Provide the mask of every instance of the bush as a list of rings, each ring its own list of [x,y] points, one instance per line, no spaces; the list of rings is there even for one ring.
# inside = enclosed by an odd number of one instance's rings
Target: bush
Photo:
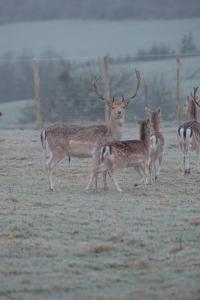
[[[185,54],[196,53],[194,52],[200,51],[197,48],[197,47],[194,42],[193,37],[191,32],[187,34],[186,34],[182,37],[180,49],[180,53]]]

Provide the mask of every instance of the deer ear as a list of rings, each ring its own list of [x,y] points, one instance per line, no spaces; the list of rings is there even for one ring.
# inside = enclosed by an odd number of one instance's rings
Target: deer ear
[[[160,107],[159,106],[157,109],[157,111],[160,115],[161,111]]]
[[[186,101],[188,104],[190,101],[190,97],[188,95]]]
[[[152,112],[152,110],[150,108],[146,107],[145,108],[146,113],[151,114]]]
[[[124,100],[124,106],[125,108],[129,106],[128,105],[131,103],[128,101]]]
[[[108,106],[113,109],[113,102],[114,104],[113,100],[110,100],[105,102],[107,106]]]

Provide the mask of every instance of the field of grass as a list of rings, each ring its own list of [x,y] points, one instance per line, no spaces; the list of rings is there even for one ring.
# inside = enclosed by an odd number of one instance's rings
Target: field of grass
[[[73,158],[70,165],[66,159],[55,170],[55,192],[49,192],[44,165],[45,161],[40,142],[40,132],[35,130],[4,129],[0,130],[0,204],[1,208],[0,237],[0,299],[5,300],[9,299],[52,300],[59,299],[138,300],[200,300],[200,198],[199,175],[193,160],[191,176],[184,176],[182,170],[182,158],[177,144],[176,126],[165,122],[162,127],[166,140],[164,161],[159,180],[154,185],[143,187],[134,187],[133,183],[137,180],[136,172],[130,168],[117,175],[119,182],[125,192],[121,194],[117,192],[109,180],[109,191],[103,192],[100,179],[98,193],[86,193],[85,189],[89,176],[90,160]],[[136,125],[131,124],[125,128],[124,137],[128,138],[138,135]]]
[[[6,103],[1,103],[0,106],[0,110],[3,114],[0,119],[0,128],[10,127],[19,126],[23,115],[22,116],[22,111],[27,104],[33,104],[33,100],[19,100],[21,101],[17,101]]]

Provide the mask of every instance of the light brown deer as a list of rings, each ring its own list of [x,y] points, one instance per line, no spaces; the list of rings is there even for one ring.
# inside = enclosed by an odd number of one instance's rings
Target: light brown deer
[[[100,124],[85,125],[81,124],[57,123],[59,124],[52,125],[42,130],[41,135],[41,140],[43,148],[49,150],[50,157],[47,163],[48,176],[50,189],[53,190],[52,172],[55,167],[66,155],[70,158],[71,156],[78,157],[93,157],[93,162],[91,176],[87,189],[92,187],[93,182],[95,182],[95,188],[97,188],[97,176],[99,165],[99,158],[101,146],[109,141],[121,139],[122,129],[125,119],[125,109],[136,96],[140,83],[140,72],[135,70],[137,83],[135,91],[132,96],[122,100],[106,99],[99,94],[97,80],[93,80],[92,83],[93,88],[98,98],[111,108],[110,118],[107,122]],[[104,184],[106,187],[106,176],[104,172]]]
[[[103,165],[102,168],[106,170],[110,176],[118,192],[123,192],[117,181],[115,177],[115,174],[118,169],[123,169],[129,167],[134,167],[138,174],[140,175],[141,179],[135,186],[142,183],[146,186],[146,183],[148,183],[149,170],[150,158],[150,123],[149,119],[140,122],[140,139],[136,140],[131,140],[113,141],[104,145],[101,149],[100,159]]]
[[[178,127],[178,138],[181,151],[183,153],[184,169],[184,174],[190,174],[190,165],[191,151],[195,151],[197,156],[198,172],[200,172],[200,168],[199,164],[200,160],[200,124],[197,119],[197,112],[196,105],[200,106],[198,98],[196,94],[199,87],[193,88],[193,93],[191,93],[191,100],[188,96],[184,106],[185,110],[186,115],[187,114],[189,121],[184,123]]]
[[[155,180],[159,177],[162,161],[163,157],[164,147],[165,142],[164,137],[160,130],[160,126],[161,112],[160,108],[158,108],[154,111],[149,108],[145,108],[146,111],[149,115],[151,127],[150,150],[150,159],[151,157],[150,166],[151,182]]]

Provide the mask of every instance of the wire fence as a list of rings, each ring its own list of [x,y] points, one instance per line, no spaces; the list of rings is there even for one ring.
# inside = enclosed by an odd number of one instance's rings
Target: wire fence
[[[6,126],[26,124],[33,124],[37,121],[36,127],[39,127],[51,122],[62,121],[98,121],[104,119],[104,105],[97,99],[91,88],[91,82],[93,78],[100,77],[99,82],[99,88],[102,94],[104,93],[103,70],[102,58],[98,57],[73,61],[65,57],[43,57],[38,60],[38,84],[34,78],[33,65],[33,58],[29,57],[11,59],[10,57],[0,60],[0,111],[4,114],[1,116],[0,127]],[[133,92],[135,80],[134,75],[134,68],[140,71],[142,79],[140,88],[136,101],[127,109],[127,121],[132,122],[136,116],[143,116],[144,112],[144,106],[149,106],[152,108],[159,106],[161,107],[163,118],[167,120],[176,120],[177,76],[177,69],[176,54],[165,54],[161,55],[157,55],[114,57],[108,57],[109,67],[109,88],[111,97],[119,98],[129,96]],[[180,76],[179,81],[180,115],[183,119],[182,109],[183,103],[194,87],[200,85],[200,57],[199,53],[188,53],[180,56]],[[39,107],[37,104],[39,100]]]

